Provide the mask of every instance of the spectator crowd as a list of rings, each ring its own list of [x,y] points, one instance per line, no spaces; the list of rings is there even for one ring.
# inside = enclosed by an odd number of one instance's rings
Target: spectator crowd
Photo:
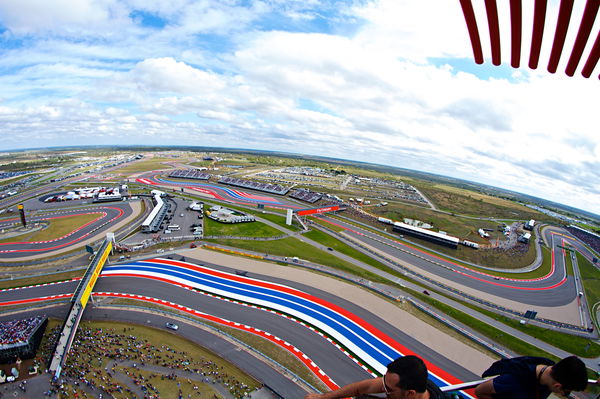
[[[600,239],[598,236],[591,234],[585,232],[580,229],[570,226],[566,229],[573,235],[581,240],[588,245],[597,252],[600,252]]]
[[[213,398],[198,388],[201,383],[214,386],[219,385],[230,394],[230,398],[246,398],[253,388],[240,381],[213,360],[179,351],[165,344],[155,345],[130,333],[131,328],[124,328],[121,334],[112,329],[92,328],[80,326],[59,380],[53,382],[51,389],[46,392],[47,396],[59,395],[59,397],[88,397],[86,391],[93,393],[93,397],[116,398],[159,399],[161,394],[153,381],[169,379],[176,382],[178,387],[178,398]],[[56,341],[61,333],[57,327],[51,331],[51,338],[42,346],[42,355],[46,359],[50,358]],[[195,394],[184,394],[180,384],[188,384]],[[143,396],[138,396],[135,392],[143,392]],[[173,397],[173,392],[169,392],[169,397]]]
[[[31,335],[45,319],[45,316],[38,316],[19,320],[12,320],[0,322],[0,345],[9,345],[28,341]]]

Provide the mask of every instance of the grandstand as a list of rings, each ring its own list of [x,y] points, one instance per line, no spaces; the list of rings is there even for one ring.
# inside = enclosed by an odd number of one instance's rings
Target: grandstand
[[[208,180],[213,176],[195,169],[179,169],[169,173],[169,177],[186,179],[201,180]]]
[[[308,189],[300,188],[295,190],[288,196],[305,202],[311,203],[315,203],[323,197],[323,194],[317,192],[311,191]]]
[[[24,319],[10,320],[0,322],[0,363],[9,363],[14,362],[16,358],[25,359],[34,358],[48,322],[48,318],[44,315]]]
[[[457,250],[460,239],[455,237],[421,228],[412,226],[404,223],[398,222],[393,222],[393,231],[426,240],[431,242],[449,247]]]
[[[159,231],[161,224],[170,206],[167,202],[162,199],[162,197],[167,195],[163,192],[158,190],[152,190],[151,193],[153,195],[154,207],[146,219],[142,222],[141,227],[141,231],[147,233],[153,233]]]
[[[566,229],[573,235],[581,240],[588,245],[595,251],[600,254],[600,235],[594,233],[579,227],[575,225],[569,225]]]
[[[229,177],[222,177],[217,183],[236,186],[280,195],[284,195],[288,193],[289,188],[276,184],[271,184],[242,179]]]

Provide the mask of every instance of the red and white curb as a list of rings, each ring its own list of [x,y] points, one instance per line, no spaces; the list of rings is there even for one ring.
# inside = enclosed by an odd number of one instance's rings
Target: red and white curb
[[[81,277],[77,277],[69,280],[59,281],[47,283],[33,285],[18,287],[8,288],[4,289],[0,289],[0,292],[13,291],[25,289],[35,288],[40,287],[49,286],[67,283],[81,280]]]

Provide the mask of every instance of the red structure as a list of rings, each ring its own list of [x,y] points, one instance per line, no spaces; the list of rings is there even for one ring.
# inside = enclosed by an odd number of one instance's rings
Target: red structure
[[[300,216],[304,216],[314,214],[319,214],[340,210],[340,207],[337,205],[332,205],[334,206],[330,206],[317,208],[304,209],[296,211],[296,214]]]
[[[586,0],[584,11],[580,22],[571,18],[574,4],[574,0],[561,0],[558,15],[554,36],[546,39],[552,41],[551,52],[547,67],[548,72],[555,73],[562,56],[569,57],[565,72],[569,76],[574,76],[590,37],[592,29],[600,7],[600,0]],[[533,9],[533,20],[530,24],[523,20],[522,0],[510,0],[511,66],[519,69],[521,55],[523,26],[532,26],[532,38],[528,64],[531,69],[537,69],[544,37],[544,28],[548,19],[547,12],[547,0],[534,0]],[[498,17],[497,0],[485,0],[486,21],[480,21],[481,26],[487,22],[489,33],[492,58],[492,65],[501,65],[501,54],[500,25]],[[478,25],[473,7],[472,0],[459,0],[464,15],[476,64],[483,64],[484,60]],[[586,78],[590,77],[600,58],[600,31],[599,32],[580,74]],[[565,48],[565,41],[569,29],[579,29],[572,49]]]

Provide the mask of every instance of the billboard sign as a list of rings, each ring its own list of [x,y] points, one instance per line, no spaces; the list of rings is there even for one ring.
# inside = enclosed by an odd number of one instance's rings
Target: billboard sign
[[[301,216],[316,214],[320,214],[339,210],[340,209],[339,205],[336,205],[332,206],[318,208],[314,208],[298,210],[296,213]]]
[[[112,249],[112,244],[113,243],[109,242],[105,250],[102,254],[100,259],[96,266],[92,275],[84,291],[80,301],[83,309],[86,305],[99,275]]]

